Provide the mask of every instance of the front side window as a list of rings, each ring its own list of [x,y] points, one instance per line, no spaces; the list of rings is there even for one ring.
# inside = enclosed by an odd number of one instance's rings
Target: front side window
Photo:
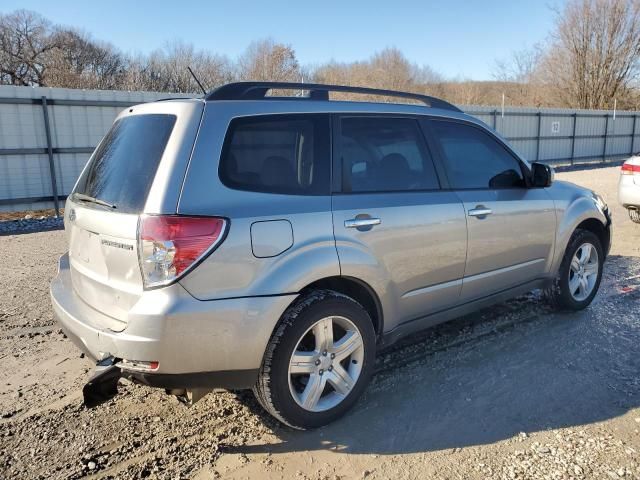
[[[431,122],[435,135],[441,146],[444,156],[445,166],[451,186],[456,189],[495,188],[501,188],[524,187],[525,183],[520,164],[517,159],[492,137],[478,128],[466,124],[438,120]]]
[[[329,193],[330,181],[329,136],[329,118],[325,115],[271,115],[265,116],[239,118],[232,121],[226,139],[219,168],[220,178],[226,186],[236,189],[272,193],[307,195],[325,195]]]
[[[343,171],[345,190],[353,192],[376,192],[430,190],[439,188],[439,184],[433,163],[417,121],[411,118],[391,118],[372,116],[370,117],[346,117],[341,119],[340,149]]]

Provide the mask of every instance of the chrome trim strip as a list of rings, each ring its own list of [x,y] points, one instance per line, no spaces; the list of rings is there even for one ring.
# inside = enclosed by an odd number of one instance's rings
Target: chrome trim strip
[[[462,285],[463,279],[456,279],[458,280],[449,281],[437,284],[430,286],[417,289],[404,293],[401,298],[408,298],[413,296],[420,295],[433,292],[447,288]]]
[[[527,267],[543,262],[545,262],[545,258],[537,259],[506,267],[474,275],[468,277],[464,277],[463,283],[471,282],[488,278],[493,276]]]
[[[492,276],[527,267],[545,261],[544,257],[530,261],[482,273],[460,279],[445,282],[417,289],[404,293],[401,298],[409,298],[413,296],[429,293],[452,287],[461,285],[466,282],[480,280],[488,278]]]

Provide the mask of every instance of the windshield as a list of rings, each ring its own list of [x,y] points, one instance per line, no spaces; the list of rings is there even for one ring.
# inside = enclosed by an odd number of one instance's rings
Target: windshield
[[[138,213],[142,212],[152,182],[176,120],[174,115],[163,114],[132,115],[116,121],[96,150],[78,182],[74,192],[111,204],[121,213]]]

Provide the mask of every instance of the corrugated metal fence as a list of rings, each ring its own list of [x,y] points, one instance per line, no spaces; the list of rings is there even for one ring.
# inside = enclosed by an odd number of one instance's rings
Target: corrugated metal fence
[[[598,110],[544,109],[511,107],[505,108],[504,113],[497,107],[463,107],[464,111],[480,119],[504,136],[517,151],[530,161],[539,161],[555,165],[578,164],[602,162],[615,160],[627,157],[636,150],[638,143],[636,137],[640,128],[637,120],[640,113],[627,111],[618,112]]]
[[[13,211],[56,207],[70,191],[94,148],[110,126],[119,111],[133,104],[157,100],[161,98],[187,96],[147,92],[95,91],[51,88],[39,88],[0,86],[0,211]],[[506,108],[504,112],[494,107],[463,107],[464,111],[479,118],[502,134],[526,159],[543,161],[554,165],[602,162],[623,158],[635,151],[638,131],[637,112],[624,112],[596,111],[554,109]]]
[[[162,98],[186,96],[152,92],[99,91],[55,88],[40,88],[0,86],[0,211],[16,211],[43,208],[52,208],[68,194],[93,150],[108,129],[119,112],[130,105],[157,100]]]

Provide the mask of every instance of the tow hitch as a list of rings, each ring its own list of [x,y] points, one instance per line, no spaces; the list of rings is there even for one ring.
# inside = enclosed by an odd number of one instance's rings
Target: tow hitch
[[[93,408],[113,398],[118,393],[117,386],[118,381],[121,376],[121,370],[116,364],[116,359],[113,357],[108,357],[96,363],[96,368],[92,376],[83,388],[84,405],[88,408]]]

